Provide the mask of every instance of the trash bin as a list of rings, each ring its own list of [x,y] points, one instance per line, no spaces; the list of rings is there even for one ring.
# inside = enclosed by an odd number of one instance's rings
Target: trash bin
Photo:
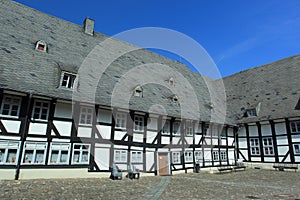
[[[200,172],[200,165],[201,164],[197,163],[195,165],[195,172],[198,173]]]

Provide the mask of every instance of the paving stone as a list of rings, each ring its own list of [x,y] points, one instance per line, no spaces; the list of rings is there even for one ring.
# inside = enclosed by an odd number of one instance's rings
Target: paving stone
[[[247,169],[246,171],[218,174],[210,174],[205,172],[195,173],[181,174],[165,177],[142,177],[138,180],[130,180],[126,178],[114,181],[107,178],[95,179],[53,179],[31,180],[5,181],[0,181],[0,199],[37,200],[42,199],[61,200],[78,199],[76,200],[91,199],[124,199],[128,200],[143,199],[162,199],[166,200],[181,199],[189,199],[193,200],[200,199],[268,199],[282,199],[293,200],[300,199],[300,173],[263,170]]]

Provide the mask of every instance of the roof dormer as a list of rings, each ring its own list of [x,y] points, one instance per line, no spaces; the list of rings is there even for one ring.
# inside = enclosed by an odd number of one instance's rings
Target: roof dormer
[[[41,40],[39,40],[36,44],[35,50],[43,52],[47,52],[47,43],[45,41]]]
[[[139,85],[135,87],[133,94],[133,96],[138,97],[143,97],[143,88]]]

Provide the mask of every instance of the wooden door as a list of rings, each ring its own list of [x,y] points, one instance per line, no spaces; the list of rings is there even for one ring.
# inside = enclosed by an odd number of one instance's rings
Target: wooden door
[[[169,166],[168,157],[168,153],[159,153],[158,156],[159,162],[158,160],[159,164],[159,175],[163,176],[165,175],[169,175]]]

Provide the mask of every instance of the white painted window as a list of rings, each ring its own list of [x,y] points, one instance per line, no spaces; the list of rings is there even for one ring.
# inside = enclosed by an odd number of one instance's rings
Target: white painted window
[[[114,153],[114,162],[118,162],[125,163],[127,162],[127,151],[125,150],[115,150]]]
[[[167,135],[171,134],[170,133],[170,121],[166,120],[163,126],[162,133],[162,134]]]
[[[66,72],[62,72],[61,78],[60,85],[62,88],[72,89],[74,87],[76,78],[76,75],[71,73]]]
[[[253,109],[249,109],[245,112],[247,112],[247,117],[252,117],[257,116],[257,113],[255,108]]]
[[[194,152],[195,160],[195,161],[199,163],[202,162],[203,157],[202,152],[203,151],[196,151]]]
[[[192,121],[188,120],[187,122],[186,120],[186,131],[185,129],[186,133],[186,136],[193,136],[193,125]]]
[[[144,117],[142,116],[134,116],[134,131],[138,131],[140,132],[144,131]]]
[[[35,50],[43,52],[47,52],[47,43],[45,41],[41,40],[36,43],[36,47]]]
[[[90,144],[88,144],[74,143],[73,145],[72,160],[72,164],[89,164],[90,154]]]
[[[13,165],[17,164],[17,160],[19,155],[19,148],[20,142],[14,141],[0,141],[0,164],[6,164]]]
[[[271,137],[266,137],[268,138],[263,138],[263,143],[264,155],[274,155],[273,141]]]
[[[93,124],[92,123],[93,115],[93,109],[89,107],[81,107],[80,112],[80,118],[79,120],[80,124],[89,125]]]
[[[251,137],[250,142],[251,155],[260,155],[260,154],[259,139],[257,138],[252,138]]]
[[[143,97],[143,90],[141,86],[137,86],[134,90],[133,96],[134,95],[136,97]]]
[[[226,151],[220,151],[220,157],[221,161],[227,161],[227,155]]]
[[[300,144],[294,144],[294,153],[296,154],[300,154]]]
[[[299,133],[300,131],[300,121],[293,121],[295,122],[290,122],[291,130],[292,133]]]
[[[173,164],[176,164],[181,163],[180,152],[172,152],[172,158]]]
[[[185,162],[193,162],[193,152],[191,151],[186,151],[185,150],[184,155]]]
[[[41,165],[45,164],[46,158],[47,143],[43,142],[25,142],[25,146],[23,152],[22,164],[31,165]]]
[[[219,151],[213,151],[212,153],[213,161],[219,161]]]
[[[180,122],[173,122],[173,128],[172,126],[173,130],[172,133],[174,134],[172,135],[180,136]]]
[[[131,151],[131,162],[136,163],[142,163],[143,162],[143,158],[142,155],[143,155],[142,151]]]
[[[33,109],[32,118],[36,120],[47,120],[48,118],[50,106],[50,103],[48,101],[36,100],[35,99]]]
[[[115,127],[117,128],[126,129],[127,118],[127,114],[125,113],[116,113],[116,117],[115,121],[116,121]]]
[[[68,143],[51,143],[51,147],[49,157],[49,164],[68,164],[69,162],[71,145]]]
[[[14,117],[18,117],[20,112],[21,104],[21,97],[17,97],[8,95],[4,95],[1,107],[0,114],[2,116]]]

